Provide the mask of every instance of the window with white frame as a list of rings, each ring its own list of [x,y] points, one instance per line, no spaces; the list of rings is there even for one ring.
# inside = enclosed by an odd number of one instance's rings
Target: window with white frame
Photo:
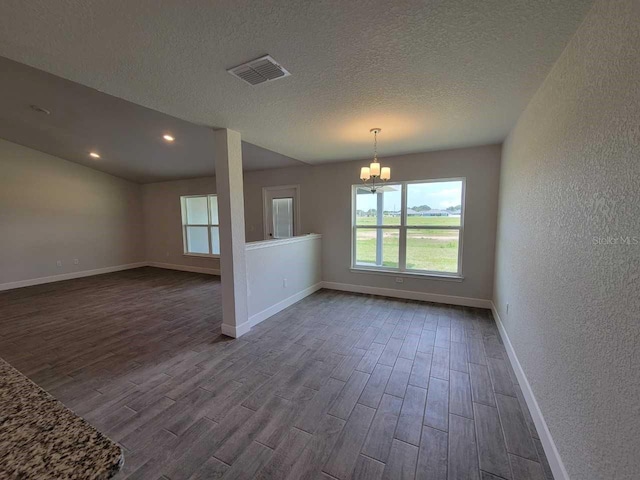
[[[182,196],[181,201],[184,253],[191,255],[214,256],[220,256],[220,250],[218,208],[217,195],[193,195],[191,196]]]
[[[353,185],[353,199],[352,268],[365,269],[381,271],[454,276],[462,276],[462,241],[463,237],[465,178],[427,180],[384,184],[374,193],[362,185]]]

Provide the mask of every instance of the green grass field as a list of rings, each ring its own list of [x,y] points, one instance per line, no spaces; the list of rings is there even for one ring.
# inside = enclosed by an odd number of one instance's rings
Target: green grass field
[[[412,226],[460,226],[460,217],[427,217],[409,216],[407,225]],[[358,226],[376,226],[376,217],[357,217],[356,221]],[[383,216],[383,225],[400,225],[400,217]]]
[[[459,239],[457,230],[431,229],[425,228],[423,229],[407,230],[407,254],[406,265],[408,269],[448,272],[458,272],[458,253]],[[376,258],[376,229],[358,229],[356,245],[356,264],[375,264]],[[398,268],[399,242],[399,230],[384,229],[383,234],[383,245],[382,260],[383,266]],[[459,225],[459,218],[445,217],[409,217],[409,225],[442,226]],[[371,217],[358,218],[358,225],[375,225],[375,219]],[[368,220],[371,219],[371,223],[364,223],[359,220]],[[410,220],[416,220],[415,224]]]

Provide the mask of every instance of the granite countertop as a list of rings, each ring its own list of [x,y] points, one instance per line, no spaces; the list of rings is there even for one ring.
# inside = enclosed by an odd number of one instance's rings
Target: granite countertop
[[[123,455],[120,447],[0,358],[0,478],[19,479],[109,479],[118,472],[123,462]]]

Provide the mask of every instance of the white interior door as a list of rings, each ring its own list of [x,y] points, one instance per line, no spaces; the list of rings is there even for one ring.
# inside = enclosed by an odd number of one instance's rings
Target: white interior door
[[[280,187],[265,187],[263,190],[264,224],[264,229],[265,239],[276,239],[289,238],[297,235],[298,225],[298,186],[282,186]]]

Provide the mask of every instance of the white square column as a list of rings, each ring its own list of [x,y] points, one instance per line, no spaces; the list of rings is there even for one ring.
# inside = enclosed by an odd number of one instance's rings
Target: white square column
[[[242,160],[241,137],[238,132],[226,129],[214,130],[215,154],[215,172],[218,203],[220,242],[220,257],[223,315],[222,334],[236,338],[248,332],[250,328],[248,320],[246,257]]]

